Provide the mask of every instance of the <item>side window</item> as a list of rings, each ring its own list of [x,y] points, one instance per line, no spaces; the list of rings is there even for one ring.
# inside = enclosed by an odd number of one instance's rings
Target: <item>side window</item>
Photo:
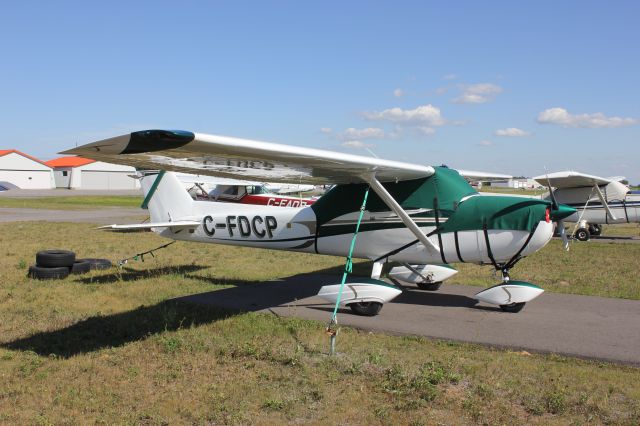
[[[67,175],[68,177],[68,171],[63,171],[62,174],[62,176],[66,177]]]
[[[238,187],[236,186],[231,186],[225,190],[224,193],[226,195],[237,195],[238,193]]]

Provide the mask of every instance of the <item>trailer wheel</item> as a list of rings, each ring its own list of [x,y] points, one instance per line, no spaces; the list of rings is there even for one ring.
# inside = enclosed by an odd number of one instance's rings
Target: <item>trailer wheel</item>
[[[438,291],[442,284],[442,282],[435,282],[431,283],[423,282],[418,282],[417,285],[419,289],[429,291]]]
[[[28,277],[41,280],[46,279],[63,279],[69,276],[70,271],[70,267],[42,267],[34,265],[29,267]]]
[[[377,302],[355,302],[357,303],[352,303],[348,305],[352,311],[354,313],[358,315],[365,316],[374,316],[378,314],[382,308],[384,304]]]
[[[525,305],[526,302],[521,302],[519,303],[514,303],[506,305],[500,305],[500,309],[504,312],[515,313],[517,313],[521,311]]]
[[[65,267],[69,268],[73,266],[75,259],[75,253],[71,251],[67,250],[51,249],[53,250],[45,250],[37,252],[36,257],[36,265],[40,267],[50,268],[59,267]]]
[[[584,228],[581,228],[577,230],[575,234],[575,238],[580,241],[587,241],[590,239],[590,235],[588,230]]]

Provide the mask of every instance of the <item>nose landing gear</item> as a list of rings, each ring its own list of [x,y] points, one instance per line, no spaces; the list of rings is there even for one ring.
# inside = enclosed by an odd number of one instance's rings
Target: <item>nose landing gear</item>
[[[499,269],[501,270],[503,282],[486,289],[476,294],[475,297],[480,301],[496,305],[498,305],[503,312],[516,313],[521,311],[526,303],[534,299],[544,292],[543,288],[527,282],[511,280],[509,274],[509,268],[503,267]]]

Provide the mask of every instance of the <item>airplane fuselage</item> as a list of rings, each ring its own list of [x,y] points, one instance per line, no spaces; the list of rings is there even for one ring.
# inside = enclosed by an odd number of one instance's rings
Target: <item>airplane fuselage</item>
[[[581,202],[564,203],[575,208],[577,212],[565,219],[570,222],[577,222],[585,219],[588,223],[597,224],[640,223],[640,194],[634,194],[628,193],[620,200],[609,200],[608,204],[611,211],[614,215],[615,219],[610,218],[603,204],[598,198],[590,199],[589,202]]]
[[[194,201],[192,219],[201,221],[200,226],[190,231],[164,228],[159,235],[178,240],[294,251],[342,256],[347,256],[359,212],[352,212],[341,215],[320,225],[312,207],[292,208],[222,203],[207,201]],[[551,238],[554,226],[552,222],[540,221],[534,231],[490,229],[485,233],[483,229],[441,233],[439,237],[433,234],[430,238],[440,249],[440,253],[436,252],[419,242],[394,213],[388,211],[376,212],[365,211],[353,256],[373,260],[379,259],[412,263],[445,263],[466,262],[480,264],[492,264],[487,245],[487,237],[491,254],[496,262],[508,262],[516,253],[525,256],[542,248]],[[415,219],[419,227],[427,235],[437,229],[432,218]]]

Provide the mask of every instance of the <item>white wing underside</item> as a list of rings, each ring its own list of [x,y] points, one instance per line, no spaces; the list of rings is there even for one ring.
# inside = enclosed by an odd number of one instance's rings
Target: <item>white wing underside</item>
[[[609,178],[605,178],[574,171],[562,171],[543,175],[532,178],[542,185],[550,185],[558,189],[571,188],[587,187],[606,185],[614,181],[618,181],[624,179],[623,177]]]
[[[126,232],[141,232],[150,230],[154,228],[170,228],[175,230],[182,229],[195,229],[200,225],[200,221],[176,221],[174,222],[166,222],[150,223],[136,224],[116,225],[116,224],[98,227],[98,229],[115,231]]]
[[[468,180],[473,181],[485,181],[483,182],[498,181],[511,179],[514,177],[511,175],[488,172],[467,170],[457,169],[460,175],[461,175]]]
[[[183,132],[194,138],[176,148],[164,149],[163,142],[148,149],[131,149],[130,141],[132,133],[92,143],[71,149],[62,153],[80,156],[110,163],[129,165],[141,169],[157,169],[243,180],[265,182],[276,182],[300,184],[333,184],[366,182],[364,177],[373,174],[381,182],[416,179],[430,176],[435,172],[432,167],[316,149],[220,136]]]

